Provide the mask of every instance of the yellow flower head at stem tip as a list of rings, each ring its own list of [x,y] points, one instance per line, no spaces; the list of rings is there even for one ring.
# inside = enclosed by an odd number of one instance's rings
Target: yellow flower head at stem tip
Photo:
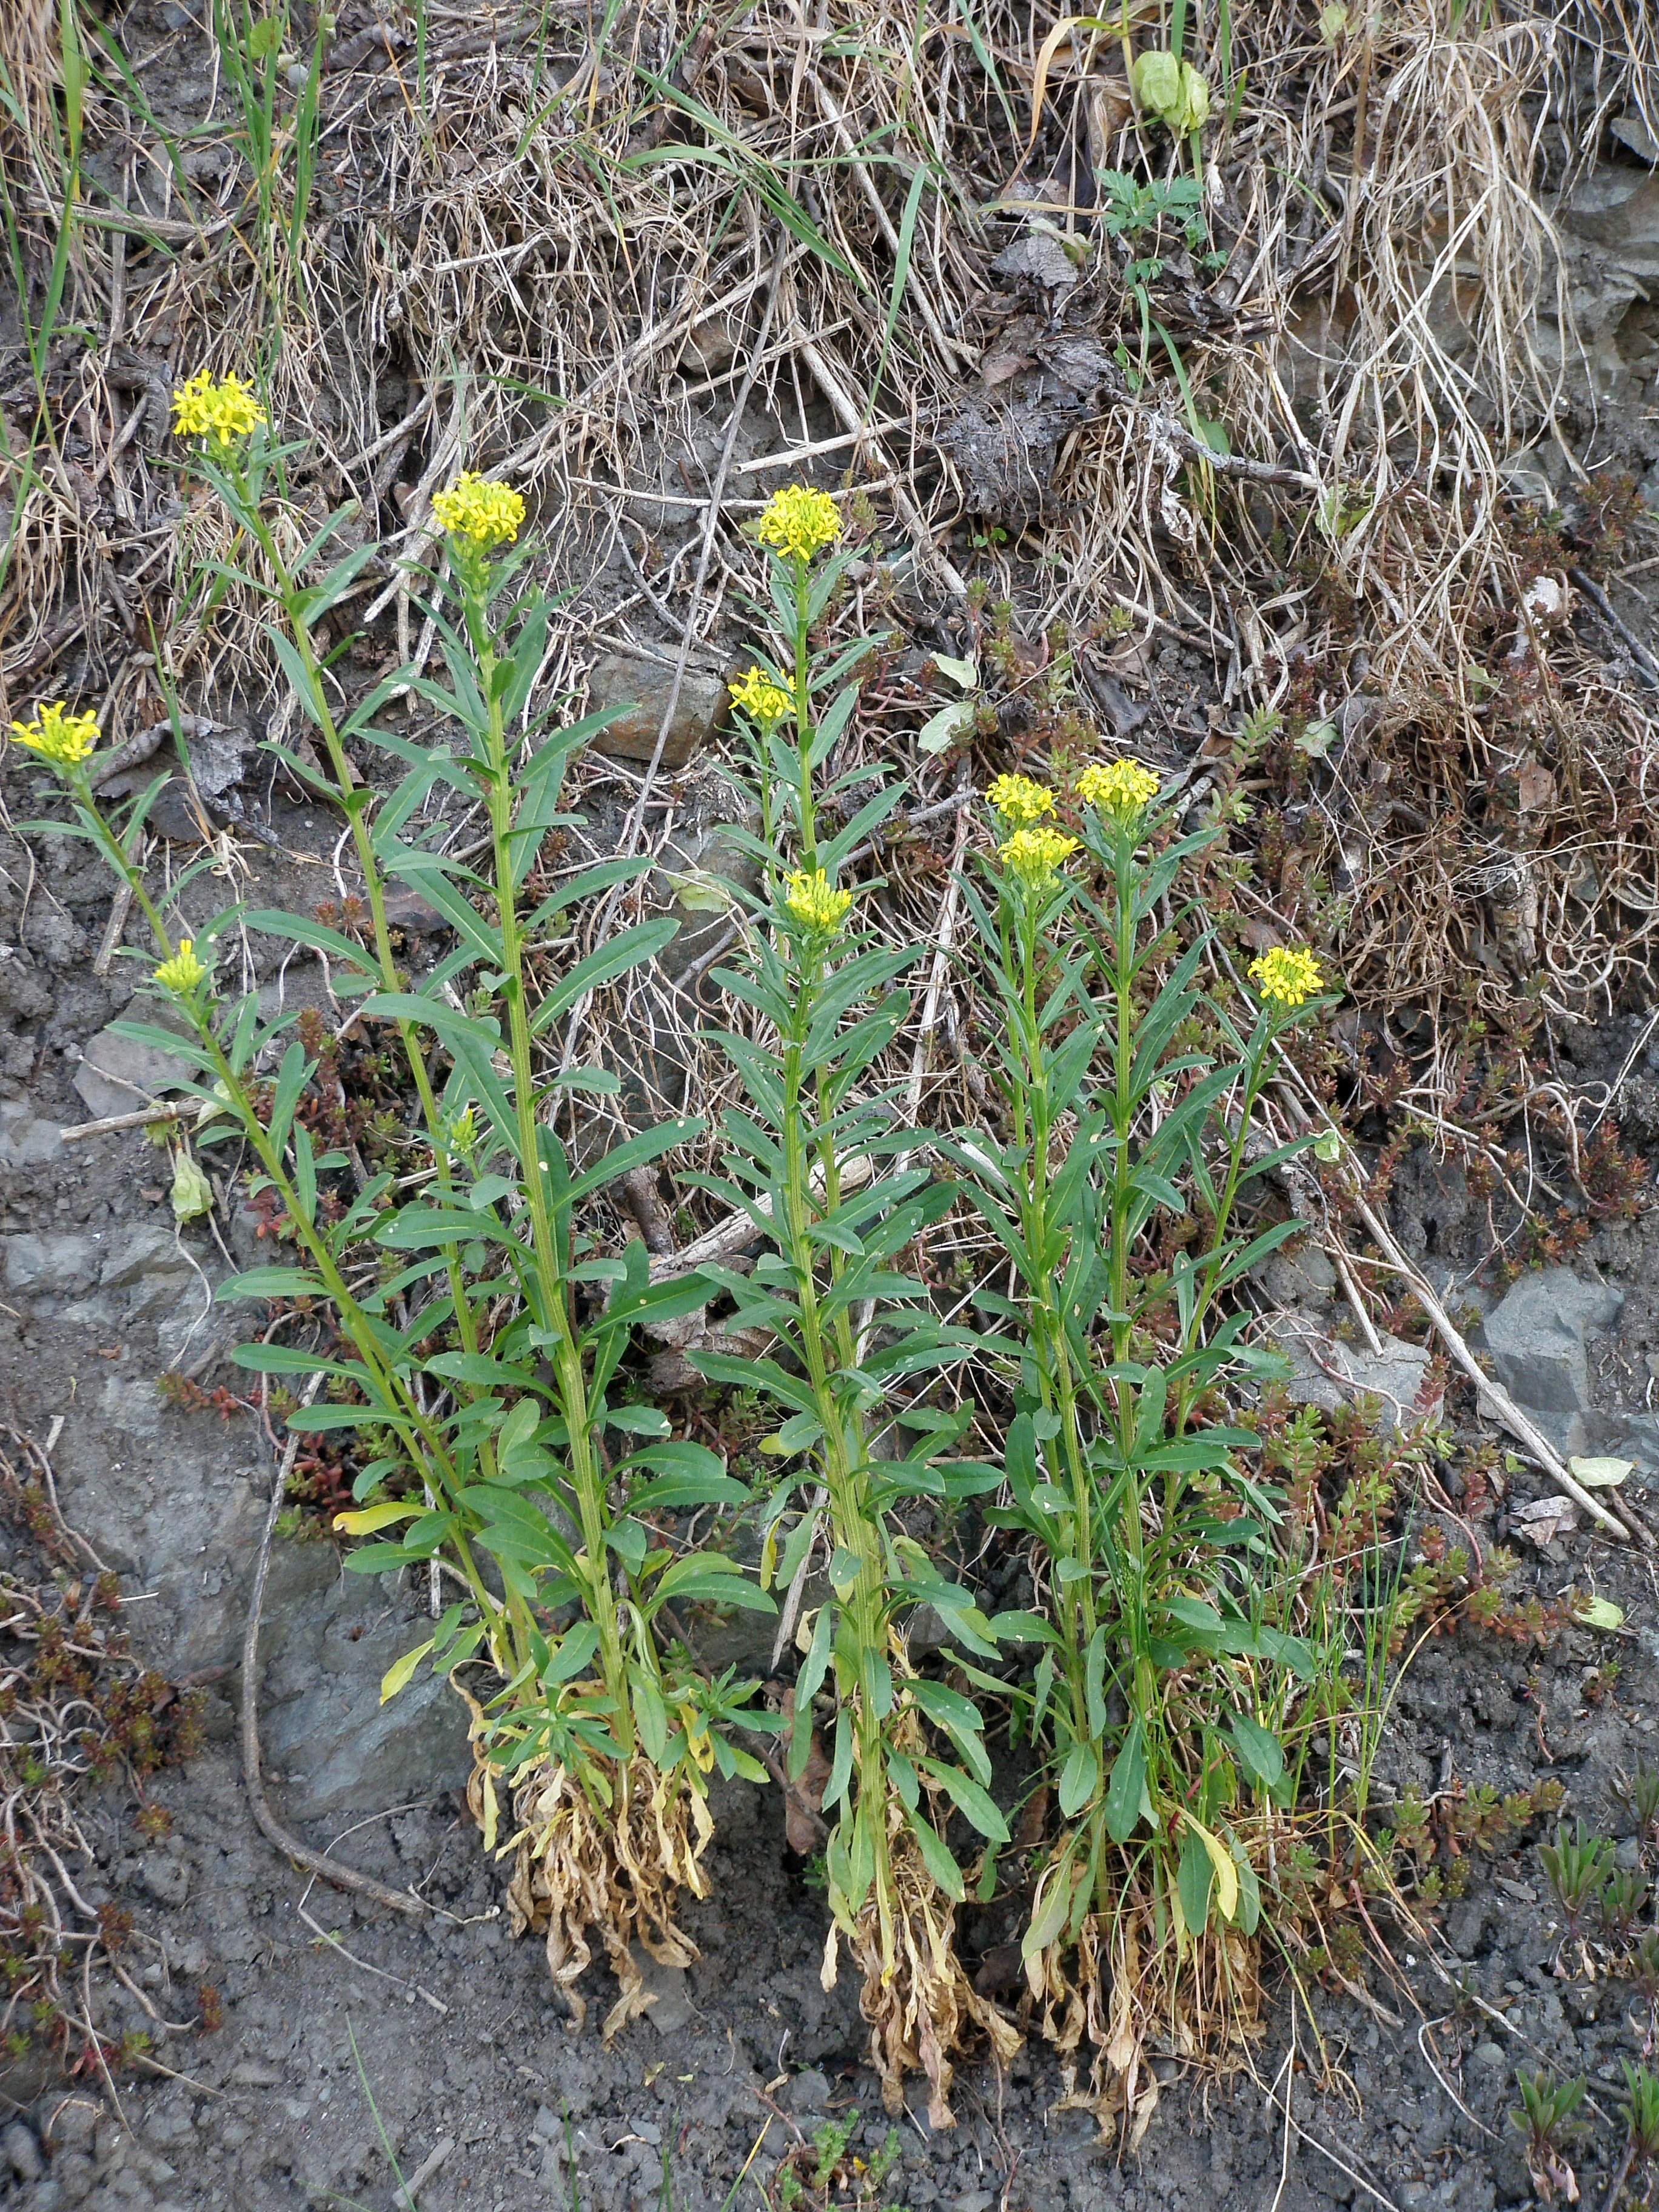
[[[203,436],[223,453],[266,420],[254,397],[234,374],[216,383],[204,368],[173,392],[174,430],[179,437]]]
[[[1133,758],[1121,758],[1108,764],[1092,763],[1083,770],[1077,781],[1077,794],[1083,803],[1121,821],[1127,820],[1158,797],[1160,786],[1157,774]]]
[[[831,887],[823,869],[811,873],[793,872],[785,879],[785,904],[790,915],[804,931],[826,939],[838,932],[853,902],[853,893]]]
[[[770,679],[757,666],[752,666],[739,681],[727,684],[733,704],[745,713],[754,722],[764,727],[776,724],[790,714],[794,704],[788,692]]]
[[[20,744],[41,755],[52,767],[65,772],[80,766],[94,750],[99,738],[99,726],[94,714],[67,714],[63,702],[41,704],[31,723],[11,722],[11,730]]]
[[[172,957],[159,965],[155,971],[155,980],[167,989],[181,997],[191,995],[209,972],[194,954],[193,940],[187,938],[180,940],[178,949]]]
[[[1015,829],[1032,826],[1054,811],[1055,802],[1052,792],[1024,775],[1004,774],[994,779],[986,793],[989,803],[1007,825]]]
[[[433,495],[433,511],[440,524],[453,535],[470,539],[483,549],[514,542],[526,516],[524,498],[506,483],[486,480],[474,472],[464,472],[448,489]]]
[[[1042,889],[1052,882],[1070,856],[1079,848],[1079,841],[1048,826],[1020,828],[998,850],[1009,872],[1028,889]]]
[[[1316,958],[1306,949],[1274,947],[1250,963],[1249,971],[1264,1001],[1290,1011],[1302,1006],[1310,997],[1322,989],[1325,981]]]
[[[828,494],[800,485],[787,485],[772,495],[761,519],[758,533],[761,542],[780,553],[805,561],[839,538],[842,524],[834,500]]]

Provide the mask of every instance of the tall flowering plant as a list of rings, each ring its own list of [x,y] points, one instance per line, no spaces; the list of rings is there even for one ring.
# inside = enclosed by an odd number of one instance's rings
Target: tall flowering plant
[[[176,422],[258,563],[223,572],[272,605],[270,640],[332,773],[283,753],[291,771],[345,812],[371,916],[368,948],[313,917],[255,910],[246,921],[325,955],[331,987],[401,1042],[434,1173],[412,1195],[386,1171],[359,1182],[345,1153],[317,1151],[301,1107],[316,1065],[289,1015],[262,1020],[257,995],[222,989],[213,950],[233,915],[178,939],[144,884],[132,823],[118,833],[93,792],[96,721],[49,704],[15,734],[64,778],[76,820],[136,892],[159,954],[151,987],[186,1026],[123,1025],[183,1062],[181,1082],[250,1146],[295,1243],[295,1265],[247,1270],[220,1295],[289,1302],[328,1318],[336,1341],[313,1349],[263,1339],[236,1356],[266,1372],[323,1371],[331,1401],[293,1411],[294,1428],[355,1430],[373,1447],[338,1528],[363,1540],[347,1565],[370,1574],[444,1563],[459,1595],[385,1680],[392,1697],[422,1663],[453,1670],[485,1655],[501,1686],[472,1705],[477,1763],[471,1791],[487,1845],[515,1855],[514,1911],[547,1933],[550,1963],[572,2000],[598,1935],[623,1985],[607,2033],[647,2002],[634,1942],[682,1965],[694,1954],[673,1920],[674,1890],[702,1891],[710,1774],[765,1776],[732,1731],[772,1728],[748,1683],[707,1677],[677,1639],[675,1602],[774,1607],[727,1555],[678,1535],[679,1516],[744,1504],[749,1494],[708,1449],[672,1436],[661,1413],[623,1402],[616,1376],[635,1326],[695,1308],[709,1292],[698,1278],[653,1284],[641,1245],[613,1258],[595,1251],[575,1227],[583,1200],[684,1140],[684,1121],[636,1132],[579,1173],[552,1127],[566,1096],[616,1087],[604,1069],[549,1070],[539,1040],[575,999],[660,951],[676,926],[667,919],[622,932],[532,1005],[525,954],[571,904],[648,863],[615,863],[568,881],[527,914],[520,911],[540,846],[559,808],[562,768],[599,719],[562,728],[530,709],[549,614],[538,592],[521,592],[523,500],[509,486],[468,473],[435,499],[451,579],[434,604],[448,682],[398,671],[341,719],[324,684],[313,631],[376,550],[365,545],[325,566],[338,515],[289,562],[265,514],[265,485],[277,459],[257,404],[234,380],[194,377],[175,397]],[[394,963],[384,894],[390,878],[414,883],[455,928],[459,949],[416,989]],[[475,874],[410,837],[410,826],[442,781],[481,802],[489,825],[490,866]],[[394,687],[413,689],[463,739],[422,749],[379,727],[374,718]],[[385,797],[350,762],[351,746],[374,747],[394,764],[394,787]],[[452,983],[470,971],[477,988],[462,1006]]]
[[[770,566],[769,655],[734,690],[755,736],[769,842],[750,957],[718,979],[760,1016],[761,1038],[724,1037],[746,1092],[745,1110],[726,1115],[724,1196],[750,1216],[775,1248],[750,1276],[708,1270],[735,1302],[737,1322],[770,1332],[777,1354],[757,1362],[698,1355],[710,1378],[761,1390],[781,1419],[765,1447],[786,1469],[767,1506],[768,1554],[782,1584],[804,1583],[811,1559],[826,1561],[819,1601],[800,1614],[789,1773],[798,1785],[807,1774],[819,1717],[827,1740],[825,1874],[830,1915],[823,1976],[832,1985],[844,1948],[862,1975],[861,2002],[890,2110],[901,2109],[906,2072],[926,2069],[935,2124],[949,2124],[952,2051],[975,2021],[1006,2058],[1018,2039],[964,1977],[951,1945],[955,1910],[966,1893],[960,1855],[1006,1841],[976,1705],[923,1669],[908,1634],[927,1607],[951,1647],[990,1657],[990,1625],[906,1529],[899,1511],[927,1498],[946,1504],[961,1486],[942,1458],[961,1423],[923,1403],[915,1384],[966,1348],[932,1316],[923,1286],[902,1270],[906,1247],[950,1205],[950,1191],[895,1158],[915,1145],[870,1073],[908,1012],[899,982],[916,950],[888,945],[860,921],[854,892],[840,881],[853,851],[897,802],[897,789],[883,789],[831,837],[819,827],[821,789],[857,696],[848,674],[863,648],[815,653],[811,632],[839,574],[839,514],[828,495],[791,486],[769,506],[759,532]]]
[[[1007,1255],[1015,1290],[1003,1352],[1013,1409],[1006,1442],[1006,1495],[990,1516],[1029,1539],[1048,1604],[1001,1627],[1038,1647],[1023,1722],[1045,1759],[1060,1824],[1040,1875],[1022,1954],[1047,2033],[1069,2051],[1088,2038],[1096,2047],[1095,2103],[1133,2104],[1149,1961],[1169,1962],[1169,2013],[1193,2002],[1179,1969],[1209,1940],[1227,1973],[1226,1932],[1253,1933],[1261,1905],[1256,1872],[1235,1817],[1242,1792],[1277,1790],[1285,1769],[1262,1675],[1311,1666],[1308,1650],[1264,1613],[1260,1575],[1276,1509],[1245,1459],[1254,1439],[1219,1416],[1219,1385],[1259,1364],[1221,1293],[1300,1225],[1294,1218],[1248,1238],[1233,1226],[1240,1191],[1299,1147],[1252,1159],[1246,1148],[1256,1103],[1277,1066],[1284,1030],[1322,982],[1312,954],[1280,951],[1257,963],[1260,1006],[1246,1040],[1207,1007],[1200,983],[1209,933],[1191,908],[1164,925],[1181,871],[1208,836],[1172,838],[1152,770],[1124,759],[1086,767],[1068,793],[1019,775],[998,778],[988,793],[994,854],[969,898],[1001,999],[999,1085],[1007,1112],[1002,1141],[965,1132],[951,1149],[978,1209]],[[1191,1212],[1166,1273],[1148,1264],[1148,1235]],[[1219,1034],[1237,1046],[1218,1060],[1195,1040]]]

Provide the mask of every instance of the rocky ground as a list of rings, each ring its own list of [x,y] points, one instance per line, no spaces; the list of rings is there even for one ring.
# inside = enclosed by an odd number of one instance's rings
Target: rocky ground
[[[5,1092],[0,1098],[0,1348],[12,1421],[50,1451],[64,1513],[123,1578],[123,1618],[145,1656],[204,1698],[205,1749],[152,1784],[172,1833],[147,1841],[124,1786],[83,1799],[86,1899],[131,1911],[134,1991],[112,1988],[107,2019],[151,2037],[149,2056],[110,2082],[15,2063],[5,2079],[4,2202],[34,2211],[392,2202],[393,2154],[423,2208],[655,2205],[667,2159],[674,2207],[753,2204],[789,2143],[858,2110],[850,2149],[870,2160],[888,2137],[849,1986],[819,1989],[823,1920],[771,1792],[731,1788],[708,1863],[712,1894],[686,1914],[702,1959],[686,1973],[651,1967],[656,2006],[605,2051],[597,2003],[578,2037],[553,2002],[538,1947],[507,1939],[501,1888],[456,1796],[469,1766],[461,1711],[440,1683],[379,1705],[380,1674],[410,1641],[422,1594],[346,1577],[326,1537],[278,1542],[261,1638],[261,1739],[276,1809],[300,1835],[424,1902],[418,1921],[359,1905],[285,1863],[251,1823],[234,1737],[246,1592],[274,1464],[258,1419],[167,1403],[155,1377],[171,1367],[209,1391],[240,1379],[223,1361],[235,1322],[208,1297],[251,1227],[234,1209],[174,1233],[165,1162],[138,1129],[66,1143],[64,1128],[127,1107],[154,1076],[105,1026],[122,1002],[122,971],[98,972],[109,893],[70,847],[14,842],[7,857]],[[882,2201],[975,2212],[1224,2205],[1291,2212],[1329,2202],[1485,2211],[1531,2194],[1519,2136],[1508,2123],[1518,2064],[1589,2077],[1589,2130],[1571,2151],[1588,2202],[1621,2143],[1620,2060],[1651,2049],[1649,2001],[1608,1972],[1595,1920],[1571,1943],[1537,1856],[1538,1824],[1470,1856],[1474,1878],[1422,1953],[1367,1961],[1352,1994],[1275,1992],[1267,2037],[1220,2079],[1159,2061],[1162,2102],[1137,2154],[1097,2144],[1089,2115],[1060,2110],[1055,2063],[1035,2045],[1005,2079],[965,2069],[955,2134],[932,2136],[914,2100]],[[1626,1549],[1565,1525],[1528,1548],[1523,1595],[1595,1589],[1625,1612],[1615,1637],[1570,1627],[1541,1650],[1468,1631],[1429,1643],[1400,1680],[1375,1779],[1379,1794],[1564,1787],[1565,1808],[1636,1860],[1638,1838],[1614,1780],[1658,1758],[1659,1618],[1651,1571]],[[1491,1370],[1567,1450],[1620,1451],[1638,1463],[1622,1494],[1659,1516],[1659,1426],[1646,1409],[1659,1339],[1659,1216],[1597,1228],[1571,1267],[1524,1274],[1502,1296],[1467,1263],[1485,1241],[1459,1179],[1424,1155],[1398,1185],[1395,1228],[1465,1315],[1480,1311]],[[1329,1272],[1311,1255],[1257,1285],[1317,1395],[1336,1375],[1376,1382],[1344,1336]],[[1585,1036],[1580,1079],[1606,1084],[1642,1036],[1639,1024]],[[1505,1535],[1544,1486],[1524,1464],[1480,1525],[1481,1541]],[[1424,1355],[1399,1346],[1384,1389],[1410,1401]],[[1447,1417],[1467,1435],[1479,1422],[1472,1393],[1453,1388]],[[223,2024],[200,2026],[201,1985],[217,1990]]]

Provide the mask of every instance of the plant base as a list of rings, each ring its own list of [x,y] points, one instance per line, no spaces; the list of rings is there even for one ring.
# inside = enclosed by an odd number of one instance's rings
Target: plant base
[[[1261,1994],[1259,1945],[1231,1929],[1177,1942],[1171,1934],[1157,1940],[1150,1910],[1086,1917],[1074,1947],[1060,1941],[1027,1960],[1028,1984],[1041,2014],[1042,2033],[1060,2057],[1066,2088],[1057,2109],[1089,2110],[1109,2137],[1122,2130],[1125,2148],[1138,2148],[1157,2107],[1160,2086],[1146,2057],[1148,2041],[1175,2057],[1223,2064],[1260,2030]],[[1088,2073],[1082,2077],[1086,2043]]]
[[[632,1948],[636,1942],[659,1963],[684,1969],[701,1955],[673,1919],[674,1893],[684,1888],[700,1899],[708,1893],[700,1861],[714,1830],[704,1797],[683,1774],[662,1774],[642,1755],[624,1767],[606,1766],[603,1775],[613,1798],[609,1809],[596,1806],[586,1788],[562,1765],[547,1764],[520,1777],[512,1798],[515,1832],[501,1848],[516,1853],[507,1902],[514,1936],[544,1933],[550,1972],[570,2008],[576,2033],[585,2024],[587,2007],[574,1986],[594,1957],[591,1936],[598,1935],[621,1989],[602,2026],[605,2044],[653,2002]],[[489,1842],[493,1826],[485,1789],[489,1764],[477,1742],[467,1801]]]
[[[934,2130],[956,2124],[948,2100],[954,2072],[952,2057],[963,2049],[971,2027],[982,2031],[999,2069],[1006,2067],[1024,2042],[1018,2029],[969,1983],[953,1945],[956,1906],[933,1881],[899,1815],[890,1838],[896,1960],[890,1972],[884,1965],[879,1911],[873,1893],[866,1902],[848,1947],[863,1975],[860,2009],[871,2027],[870,2057],[881,2079],[885,2111],[894,2118],[903,2110],[905,2075],[923,2070],[929,2081],[928,2123]],[[821,1979],[826,1990],[835,1985],[842,1929],[831,1925]]]

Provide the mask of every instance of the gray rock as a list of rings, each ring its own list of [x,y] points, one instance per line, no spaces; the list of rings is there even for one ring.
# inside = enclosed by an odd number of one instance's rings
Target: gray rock
[[[641,1971],[646,1990],[653,1998],[647,2016],[665,2037],[677,2033],[687,2027],[696,2014],[689,1991],[686,1970],[662,1963],[655,1959],[637,1942],[630,1947],[632,1957]]]
[[[786,2099],[791,2111],[797,2114],[825,2112],[828,2109],[832,2092],[829,2079],[818,2069],[811,2069],[797,2075],[787,2085]]]
[[[34,1116],[24,1101],[0,1100],[0,1170],[14,1170],[49,1162],[58,1152],[62,1133],[60,1125]]]
[[[13,2173],[21,2180],[26,2182],[38,2181],[46,2171],[40,2145],[32,2130],[21,2122],[13,2121],[0,2136],[0,2148]]]
[[[74,1078],[75,1087],[94,1118],[128,1113],[146,1105],[192,1073],[183,1060],[155,1046],[117,1035],[111,1026],[94,1035],[85,1048]],[[165,1010],[146,1000],[142,1008],[143,1018],[150,1025],[166,1027]]]
[[[1522,1407],[1560,1416],[1586,1413],[1591,1405],[1585,1342],[1590,1333],[1610,1326],[1623,1305],[1623,1293],[1609,1285],[1580,1279],[1565,1268],[1553,1268],[1521,1278],[1484,1322],[1481,1334],[1490,1373]]]
[[[443,1678],[421,1674],[387,1704],[380,1704],[380,1681],[394,1660],[422,1638],[417,1624],[404,1620],[388,1632],[363,1637],[358,1648],[365,1656],[353,1673],[325,1675],[305,1693],[261,1723],[272,1771],[286,1771],[289,1786],[280,1796],[290,1818],[320,1820],[372,1812],[410,1797],[465,1787],[472,1768],[465,1708]]]
[[[4,1280],[8,1289],[30,1297],[60,1297],[90,1289],[96,1281],[103,1259],[100,1242],[94,1235],[82,1231],[26,1231],[0,1239],[4,1256]]]
[[[1426,1349],[1384,1335],[1380,1353],[1373,1355],[1364,1345],[1329,1335],[1308,1315],[1282,1314],[1267,1321],[1276,1345],[1291,1363],[1292,1372],[1286,1387],[1292,1400],[1332,1412],[1365,1395],[1381,1401],[1377,1426],[1385,1431],[1407,1431],[1438,1422],[1443,1408],[1443,1392],[1431,1390],[1427,1378],[1431,1356]]]
[[[623,709],[592,741],[599,750],[621,758],[648,763],[653,755],[673,684],[673,665],[634,654],[611,653],[599,659],[587,678],[591,710]],[[662,757],[665,767],[681,768],[711,739],[729,714],[729,697],[724,674],[689,665],[685,672]]]
[[[1336,1273],[1328,1253],[1310,1243],[1292,1255],[1282,1249],[1272,1254],[1252,1272],[1252,1278],[1268,1300],[1279,1306],[1322,1308],[1328,1304],[1336,1287]]]
[[[103,2108],[98,2101],[84,2094],[66,2094],[46,2105],[42,2134],[53,2153],[88,2148],[93,2141]]]

